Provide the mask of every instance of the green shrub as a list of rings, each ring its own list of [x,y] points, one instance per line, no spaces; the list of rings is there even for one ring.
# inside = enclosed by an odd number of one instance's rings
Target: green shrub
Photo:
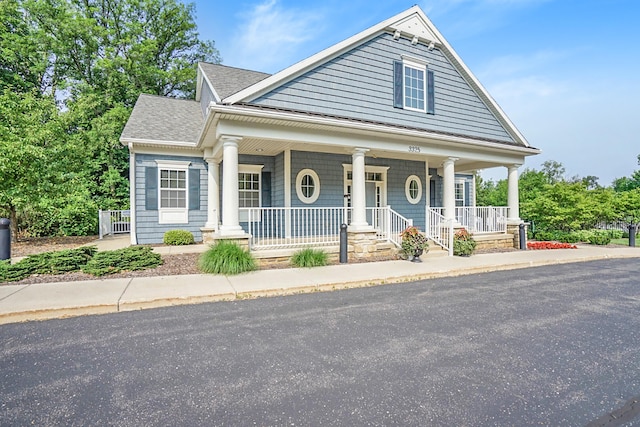
[[[87,246],[74,249],[64,250],[52,252],[46,252],[28,256],[15,264],[4,263],[0,268],[0,280],[5,282],[21,280],[33,274],[61,274],[69,272],[79,271],[93,257],[97,250],[95,246]]]
[[[611,237],[610,233],[606,230],[596,230],[590,238],[589,243],[596,245],[606,245],[610,243],[611,241]]]
[[[142,246],[132,246],[122,249],[111,251],[98,252],[82,269],[83,272],[96,276],[100,276],[117,273],[123,271],[133,271],[154,268],[162,264],[162,259],[160,255],[153,252],[150,247]]]
[[[255,260],[249,252],[241,248],[237,243],[223,240],[219,240],[200,256],[198,265],[201,271],[205,273],[229,275],[233,275],[255,270],[257,267]]]
[[[328,257],[327,253],[321,250],[316,250],[311,248],[308,248],[298,251],[292,256],[291,261],[292,264],[297,267],[312,267],[323,266],[327,265]]]
[[[187,245],[194,244],[194,237],[192,233],[186,230],[170,230],[166,232],[165,231],[163,239],[165,245]]]

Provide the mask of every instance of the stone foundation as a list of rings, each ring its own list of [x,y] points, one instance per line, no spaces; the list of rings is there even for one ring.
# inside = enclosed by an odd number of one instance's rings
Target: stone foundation
[[[207,244],[213,244],[219,240],[224,240],[234,242],[238,244],[242,248],[245,250],[249,250],[249,241],[250,235],[246,234],[242,234],[237,236],[221,236],[216,230],[212,229],[201,228],[202,236],[202,243]]]
[[[506,248],[514,248],[514,235],[508,233],[506,234],[500,234],[478,235],[473,235],[473,239],[477,242],[476,250],[495,249]]]
[[[368,258],[376,255],[378,243],[376,230],[372,230],[370,231],[347,231],[348,254],[356,258]]]
[[[519,223],[517,224],[508,224],[507,227],[507,234],[513,236],[513,247],[517,249],[520,249],[519,228]],[[528,224],[524,222],[525,228],[525,239],[527,234],[528,228]]]

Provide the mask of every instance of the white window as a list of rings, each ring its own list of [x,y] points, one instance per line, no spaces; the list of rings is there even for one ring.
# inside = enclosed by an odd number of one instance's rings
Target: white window
[[[297,174],[296,183],[296,192],[299,199],[301,202],[308,204],[314,203],[318,198],[320,193],[320,181],[316,172],[311,169],[303,169]]]
[[[261,171],[264,165],[239,165],[238,171],[239,203],[239,208],[257,208],[261,207]],[[242,222],[248,221],[248,215],[247,210],[240,210],[239,220]]]
[[[394,61],[393,71],[394,75],[394,95],[393,104],[395,108],[424,112],[431,115],[435,114],[435,88],[434,71],[428,68],[428,64],[424,59],[402,55],[402,61]]]
[[[455,203],[457,207],[460,207],[465,206],[465,180],[461,179],[462,180],[456,180],[455,185]]]
[[[422,194],[422,186],[421,181],[419,177],[415,175],[410,175],[407,179],[405,183],[405,194],[408,201],[412,204],[416,204],[420,202]]]
[[[176,161],[157,161],[159,173],[159,184],[158,188],[159,194],[159,207],[158,212],[159,216],[158,220],[160,224],[184,224],[188,223],[188,169],[190,162]]]
[[[404,95],[404,107],[407,109],[426,111],[425,106],[425,94],[426,90],[425,81],[426,67],[415,64],[405,62],[403,65]]]

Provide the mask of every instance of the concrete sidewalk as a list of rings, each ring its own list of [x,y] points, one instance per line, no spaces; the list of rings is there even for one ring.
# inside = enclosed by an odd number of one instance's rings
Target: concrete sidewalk
[[[99,279],[87,281],[24,285],[10,285],[0,286],[0,324],[92,314],[109,313],[175,305],[237,299],[271,295],[280,295],[396,283],[425,279],[539,266],[615,258],[640,258],[640,249],[627,247],[601,247],[585,245],[575,249],[524,251],[476,255],[469,257],[426,257],[422,263],[414,263],[406,261],[390,261],[335,265],[310,269],[297,268],[264,270],[234,276],[194,275],[129,278],[121,279]],[[203,248],[191,247],[189,251],[199,251]]]

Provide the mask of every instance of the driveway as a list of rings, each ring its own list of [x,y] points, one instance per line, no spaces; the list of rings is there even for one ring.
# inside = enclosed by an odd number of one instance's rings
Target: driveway
[[[640,283],[636,259],[570,264],[331,292],[167,308],[124,313],[0,326],[0,425],[269,425],[310,425],[521,426],[538,425],[571,426],[640,424],[638,401],[640,394]],[[619,418],[609,423],[608,413],[615,411]]]

